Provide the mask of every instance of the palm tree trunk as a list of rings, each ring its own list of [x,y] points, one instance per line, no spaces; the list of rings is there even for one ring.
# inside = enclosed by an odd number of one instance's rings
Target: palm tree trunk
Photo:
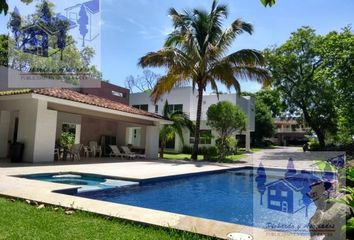
[[[200,124],[202,111],[203,93],[203,88],[200,86],[198,86],[198,95],[197,112],[195,130],[195,136],[194,134],[195,140],[193,150],[191,158],[196,161],[198,158],[198,151],[200,136],[199,131],[200,133]]]
[[[164,151],[165,145],[165,141],[163,141],[161,142],[160,153],[160,158],[163,159],[164,157]]]

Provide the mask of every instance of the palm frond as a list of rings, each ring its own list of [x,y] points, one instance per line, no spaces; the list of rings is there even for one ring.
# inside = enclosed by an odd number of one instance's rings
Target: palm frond
[[[261,52],[253,49],[244,49],[237,51],[225,57],[222,61],[226,61],[231,63],[237,66],[249,65],[250,66],[260,66],[264,64],[264,58]]]
[[[210,74],[211,74],[213,78],[217,79],[220,83],[224,84],[227,88],[227,89],[231,89],[233,86],[239,94],[240,90],[241,92],[240,85],[234,74],[233,68],[231,64],[225,61],[224,61],[214,66],[214,68],[210,70]],[[217,84],[212,81],[210,81],[212,84],[212,88],[217,91]]]
[[[271,75],[269,71],[264,68],[252,66],[235,66],[237,67],[233,67],[233,72],[234,76],[240,79],[249,80],[254,80],[262,84],[264,85],[262,86],[269,86],[269,85],[271,82]]]
[[[231,46],[236,37],[241,34],[246,32],[247,33],[252,34],[253,32],[253,25],[249,23],[245,22],[240,19],[236,19],[222,34],[219,40],[216,44],[216,49],[219,49],[220,53],[222,53]]]
[[[182,83],[182,82],[189,81],[189,80],[185,78],[185,75],[170,73],[169,73],[166,75],[161,77],[157,82],[150,96],[152,101],[155,103],[161,98],[161,96],[165,94],[170,92],[174,86],[175,86]]]

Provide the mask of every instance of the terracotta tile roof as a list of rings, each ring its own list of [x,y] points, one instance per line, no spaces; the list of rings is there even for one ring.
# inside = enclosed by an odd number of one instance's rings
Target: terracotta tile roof
[[[69,89],[57,88],[44,88],[40,89],[24,89],[18,90],[0,91],[0,96],[11,95],[15,95],[33,93],[52,97],[62,99],[78,102],[91,105],[105,108],[124,112],[134,114],[146,116],[161,119],[163,119],[163,117],[159,115],[134,108],[130,106],[117,102],[104,98],[93,95],[88,94],[88,95],[77,92]]]

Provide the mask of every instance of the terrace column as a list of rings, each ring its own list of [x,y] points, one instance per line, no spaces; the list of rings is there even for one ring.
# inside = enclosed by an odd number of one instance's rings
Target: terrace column
[[[0,158],[6,158],[7,156],[8,144],[8,140],[10,124],[10,112],[6,111],[0,111]]]
[[[35,135],[35,140],[34,151],[33,162],[54,162],[54,153],[57,123],[57,111],[49,110],[47,108],[47,101],[38,101],[37,116],[37,123]]]
[[[158,159],[159,145],[159,127],[158,125],[156,126],[147,126],[146,129],[146,136],[145,151],[146,157],[147,159],[156,160]]]
[[[19,120],[18,141],[25,143],[24,156],[24,161],[36,163],[46,162],[50,162],[54,161],[54,153],[56,133],[57,123],[57,111],[47,110],[47,102],[42,100],[33,100],[27,103],[22,104],[21,108],[19,112]]]
[[[250,131],[248,130],[246,130],[245,139],[245,148],[246,152],[250,152],[251,151],[250,142],[251,144]]]

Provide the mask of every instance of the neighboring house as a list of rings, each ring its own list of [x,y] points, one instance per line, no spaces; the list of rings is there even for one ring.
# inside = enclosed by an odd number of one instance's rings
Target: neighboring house
[[[239,96],[235,93],[231,94],[220,94],[218,99],[216,94],[203,95],[203,104],[201,120],[201,133],[200,146],[210,146],[215,145],[215,141],[217,137],[217,133],[207,126],[207,118],[206,114],[209,107],[219,101],[229,101],[240,107],[247,117],[247,123],[246,130],[236,134],[245,135],[245,145],[247,150],[250,150],[250,132],[253,132],[255,128],[255,107],[254,100],[250,97],[243,97]],[[136,93],[130,94],[130,105],[136,108],[150,112],[162,115],[162,111],[166,100],[168,101],[171,110],[180,110],[187,114],[193,122],[196,120],[197,104],[197,93],[192,91],[192,87],[182,87],[173,89],[171,92],[165,95],[155,104],[151,102],[149,93]],[[177,138],[167,144],[167,148],[176,152],[180,152],[183,147],[182,143],[179,138]],[[192,146],[194,142],[194,135],[189,130],[185,129],[183,134],[184,136],[185,145]],[[139,138],[139,131],[132,129],[131,134],[133,135],[131,138],[131,142],[134,146],[135,138]],[[202,137],[211,134],[215,137],[212,138]]]
[[[303,144],[307,141],[305,135],[309,132],[309,128],[303,123],[300,123],[298,120],[294,119],[282,119],[278,118],[274,120],[274,122],[276,126],[276,131],[274,137],[270,138],[269,140],[273,142],[274,144],[279,145],[283,145],[285,146],[289,144],[300,145],[298,144]]]
[[[129,129],[134,128],[140,129],[140,140],[135,146],[144,150],[148,159],[158,159],[159,129],[160,125],[171,123],[157,114],[145,112],[129,106],[129,90],[107,83],[102,83],[101,89],[76,89],[50,88],[0,91],[0,158],[8,157],[10,144],[16,141],[24,143],[24,161],[29,162],[52,162],[54,158],[54,150],[58,139],[63,130],[69,129],[75,133],[75,143],[80,143],[87,146],[91,140],[100,144],[103,139],[108,139],[113,143],[119,145],[127,145],[129,141]],[[0,79],[0,81],[6,82],[6,79]],[[91,94],[104,96],[99,97]],[[0,74],[1,77],[7,74]]]

